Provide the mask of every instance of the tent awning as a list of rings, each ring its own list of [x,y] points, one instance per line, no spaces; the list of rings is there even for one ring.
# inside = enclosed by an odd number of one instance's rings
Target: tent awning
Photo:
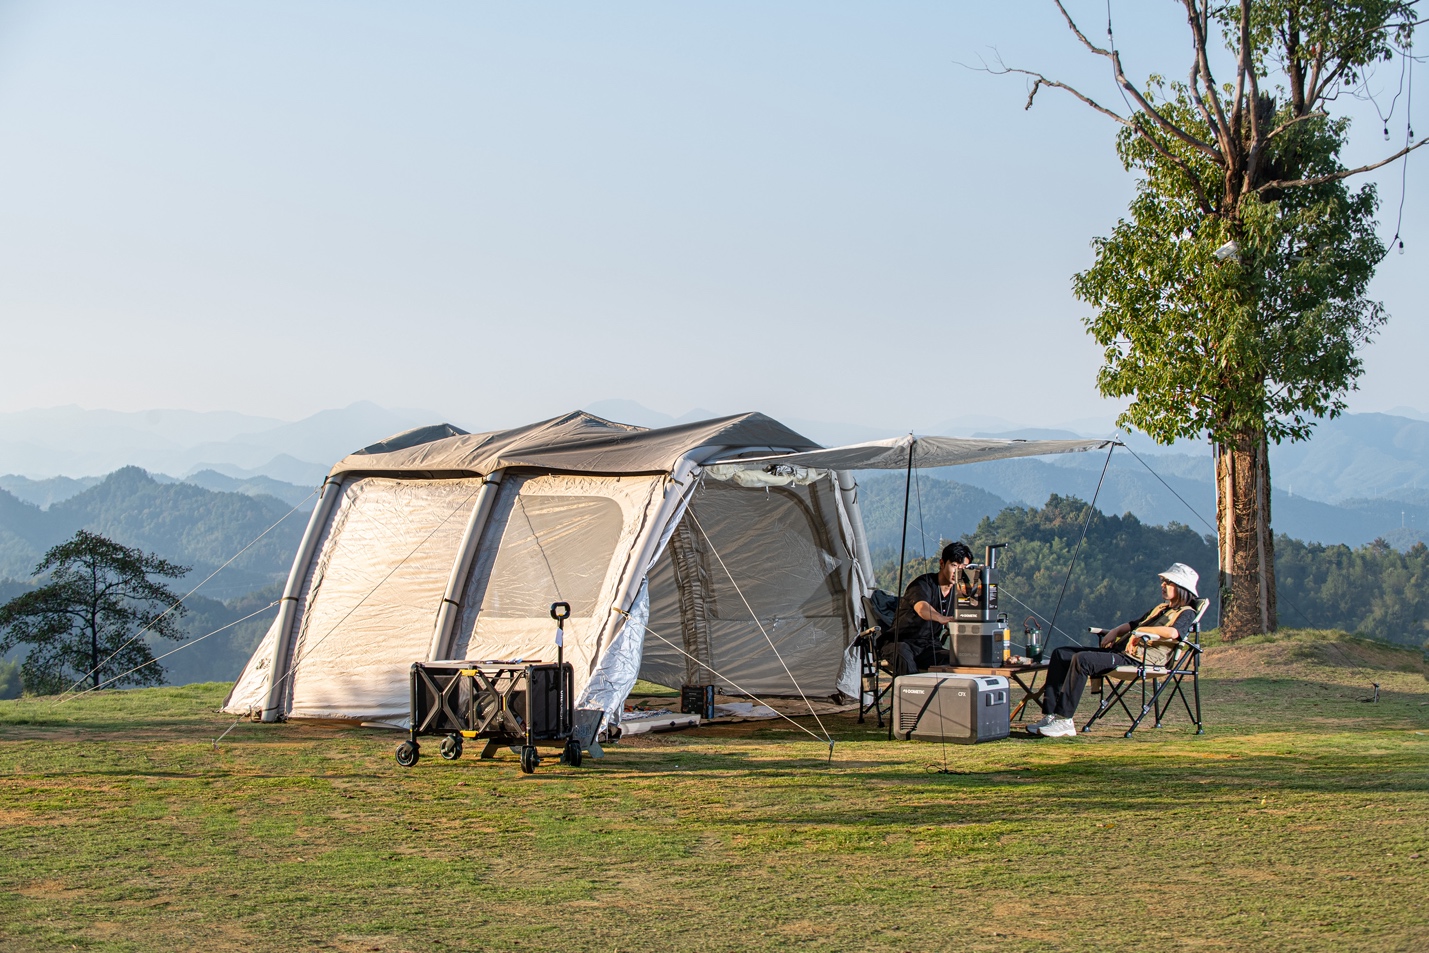
[[[904,469],[910,465],[910,447],[912,454],[911,465],[915,468],[932,468],[1022,457],[1103,450],[1120,442],[1112,439],[1034,440],[905,435],[901,437],[866,442],[833,448],[783,454],[725,458],[710,462],[751,466],[784,465],[837,470]]]

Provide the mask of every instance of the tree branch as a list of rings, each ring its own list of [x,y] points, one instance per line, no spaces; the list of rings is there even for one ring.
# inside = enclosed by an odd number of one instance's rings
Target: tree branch
[[[1204,142],[1168,120],[1149,102],[1139,92],[1126,78],[1118,53],[1114,49],[1108,50],[1097,47],[1089,41],[1076,25],[1061,0],[1053,0],[1070,29],[1089,51],[1109,59],[1112,65],[1115,81],[1134,100],[1141,111],[1152,117],[1163,130],[1192,147],[1201,151],[1214,161],[1220,161],[1219,151],[1213,146]],[[1140,134],[1145,135],[1143,130],[1138,129]]]
[[[1091,43],[1078,27],[1060,0],[1053,1],[1063,16],[1069,28],[1089,51],[1102,56],[1111,57],[1111,51],[1100,48]]]
[[[1295,116],[1275,128],[1265,135],[1265,141],[1268,142],[1295,125],[1314,118],[1328,118],[1329,114],[1321,109]]]
[[[1336,49],[1332,55],[1322,49],[1318,52],[1306,96],[1307,105],[1324,96],[1323,90],[1332,84],[1349,65],[1346,61],[1346,50],[1374,34],[1387,31],[1394,27],[1412,28],[1429,22],[1429,18],[1413,20],[1403,24],[1394,25],[1385,23],[1362,32]],[[1317,78],[1319,73],[1327,59],[1334,59],[1338,64],[1321,82]],[[1408,55],[1403,51],[1399,51],[1401,55]]]
[[[1032,71],[1008,67],[1004,67],[1002,71],[988,70],[996,75],[1011,73],[1032,77],[1035,81],[1023,110],[1030,110],[1039,87],[1044,85],[1064,90],[1095,110],[1126,126],[1133,125],[1132,121],[1103,106],[1070,85],[1051,79]]]
[[[1321,79],[1319,73],[1323,66],[1323,57],[1316,60],[1313,66],[1311,79],[1307,87],[1307,92],[1305,98],[1306,107],[1310,108],[1318,101],[1328,98],[1326,91],[1337,83],[1347,68],[1347,64],[1342,60],[1328,73]]]
[[[1216,121],[1210,124],[1224,154],[1229,155],[1231,151],[1229,140],[1229,126],[1226,120],[1224,108],[1211,73],[1207,51],[1207,31],[1209,27],[1208,0],[1202,0],[1202,9],[1197,13],[1194,0],[1183,0],[1188,14],[1188,22],[1192,30],[1197,66],[1201,75],[1201,80],[1213,107]]]
[[[1258,84],[1252,50],[1250,23],[1250,0],[1241,0],[1240,49],[1240,71],[1248,79],[1249,91],[1251,139],[1252,145],[1250,163],[1252,173],[1258,159],[1258,153],[1261,147]]]
[[[1277,180],[1263,184],[1256,189],[1257,193],[1271,189],[1282,189],[1317,185],[1340,180],[1382,167],[1403,157],[1429,142],[1428,136],[1390,156],[1378,162],[1326,175],[1294,180]]]
[[[1177,167],[1185,176],[1189,185],[1195,192],[1198,204],[1205,215],[1213,214],[1214,208],[1194,171],[1185,160],[1171,152],[1136,119],[1129,119],[1105,107],[1068,84],[1048,78],[1033,71],[1003,66],[999,69],[983,67],[986,71],[995,75],[1018,74],[1033,78],[1034,82],[1024,109],[1030,109],[1039,88],[1043,85],[1064,90],[1098,112],[1131,129],[1164,159]]]

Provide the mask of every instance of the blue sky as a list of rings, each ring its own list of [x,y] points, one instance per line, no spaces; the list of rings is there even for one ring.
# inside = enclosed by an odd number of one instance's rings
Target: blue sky
[[[1112,153],[1113,125],[1052,90],[1025,113],[1026,83],[965,68],[996,49],[1007,62],[1067,77],[1115,101],[1100,64],[1082,52],[1049,3],[247,3],[46,3],[0,3],[0,302],[6,345],[0,412],[74,403],[88,407],[224,409],[291,419],[358,400],[431,409],[474,428],[511,425],[604,399],[630,399],[664,412],[747,410],[901,430],[977,413],[1042,426],[1116,414],[1092,386],[1099,353],[1082,329],[1069,281],[1124,210],[1133,185]],[[1429,340],[1416,278],[1429,261],[1420,224],[1429,208],[1422,153],[1409,166],[1403,255],[1391,253],[1373,287],[1393,320],[1366,352],[1368,371],[1351,409],[1429,408],[1422,367]],[[1113,4],[1129,71],[1184,73],[1177,4]],[[1386,147],[1369,104],[1351,103],[1360,131],[1352,162]],[[1383,236],[1390,237],[1401,192],[1399,168],[1381,176]],[[1081,4],[1089,30],[1104,32],[1105,3]],[[1404,136],[1402,98],[1390,129]],[[1374,81],[1392,93],[1398,70]]]

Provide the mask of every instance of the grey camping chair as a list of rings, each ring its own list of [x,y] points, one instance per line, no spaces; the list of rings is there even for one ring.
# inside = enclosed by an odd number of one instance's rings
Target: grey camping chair
[[[1081,730],[1087,733],[1115,705],[1119,705],[1132,722],[1123,736],[1129,738],[1149,713],[1154,713],[1153,727],[1159,728],[1176,698],[1180,699],[1198,734],[1204,733],[1202,720],[1198,678],[1201,653],[1199,641],[1200,621],[1209,606],[1209,598],[1200,598],[1194,604],[1195,616],[1186,637],[1173,639],[1149,637],[1139,646],[1140,658],[1136,664],[1119,666],[1103,675],[1105,685],[1100,705]],[[1170,650],[1170,655],[1162,665],[1147,664],[1146,657],[1148,647],[1163,647]],[[1134,686],[1141,689],[1141,708],[1134,714],[1126,701],[1127,694]],[[1185,694],[1185,680],[1189,681],[1195,708]],[[1105,630],[1091,629],[1093,633],[1104,634]]]

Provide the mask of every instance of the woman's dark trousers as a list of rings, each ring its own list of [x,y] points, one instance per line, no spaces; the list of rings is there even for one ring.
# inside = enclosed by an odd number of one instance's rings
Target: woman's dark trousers
[[[1062,646],[1051,653],[1043,704],[1043,712],[1061,718],[1072,718],[1076,710],[1088,677],[1102,675],[1121,665],[1136,664],[1135,660],[1121,653],[1097,649],[1088,649],[1077,646]]]

